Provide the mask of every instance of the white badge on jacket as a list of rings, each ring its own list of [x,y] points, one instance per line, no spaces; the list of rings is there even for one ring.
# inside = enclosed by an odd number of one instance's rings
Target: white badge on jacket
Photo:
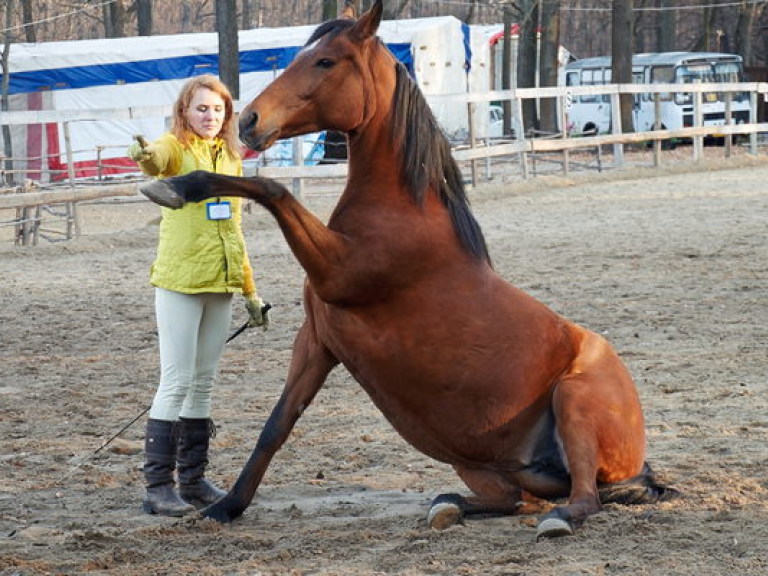
[[[231,203],[227,201],[225,202],[211,202],[206,205],[207,209],[207,218],[210,220],[224,220],[232,218]]]

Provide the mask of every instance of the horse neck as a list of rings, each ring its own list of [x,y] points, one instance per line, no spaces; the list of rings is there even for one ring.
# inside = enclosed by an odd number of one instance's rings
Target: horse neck
[[[401,182],[400,174],[401,168],[398,156],[392,142],[388,127],[383,125],[377,129],[368,128],[362,132],[351,135],[349,139],[348,162],[348,185],[360,189],[374,186],[378,188],[389,188],[397,185]]]

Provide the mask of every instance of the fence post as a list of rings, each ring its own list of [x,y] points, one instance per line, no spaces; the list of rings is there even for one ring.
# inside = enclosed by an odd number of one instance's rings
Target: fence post
[[[567,140],[568,134],[568,114],[572,104],[572,96],[567,90],[563,95],[559,97],[560,103],[560,122],[562,129],[562,139],[563,141]],[[566,177],[569,173],[569,151],[566,147],[563,151],[563,172]]]
[[[611,108],[611,118],[612,134],[623,134],[623,129],[621,121],[620,98],[620,94],[618,92],[610,94]],[[623,167],[624,163],[624,151],[623,144],[619,143],[613,144],[614,154],[614,167]]]
[[[703,127],[702,93],[703,92],[698,91],[693,93],[694,107],[694,127]],[[694,162],[700,161],[703,155],[703,136],[694,136],[693,141],[693,158]],[[698,80],[696,83],[700,83]]]
[[[471,149],[476,148],[475,130],[473,118],[474,104],[468,101],[467,105],[468,121],[469,143]],[[477,187],[477,160],[473,158],[470,162],[472,187]]]
[[[78,218],[76,202],[66,203],[65,219],[66,217],[66,239],[72,239],[73,235],[80,236],[80,228]],[[71,141],[69,122],[65,121],[63,124],[63,128],[65,140],[65,149],[67,161],[68,173],[68,177],[71,187],[75,189],[75,175],[74,162]]]
[[[729,91],[724,92],[725,104],[725,125],[728,126],[732,125],[732,105],[731,92]],[[733,138],[731,134],[724,134],[724,141],[725,155],[726,159],[730,158],[732,154],[732,140]]]
[[[515,95],[512,100],[512,110],[513,108],[512,120],[515,137],[520,143],[524,144],[526,140],[524,130],[521,99]],[[526,152],[523,147],[523,151],[520,152],[520,165],[523,178],[527,180],[529,177]]]
[[[661,99],[660,101],[661,94],[657,92],[654,95],[654,130],[661,130]],[[654,167],[659,167],[661,163],[661,156],[662,142],[659,138],[653,140],[653,159]]]
[[[293,165],[298,166],[303,166],[304,163],[303,158],[303,141],[301,137],[294,137],[292,140]],[[292,178],[292,194],[298,199],[302,199],[303,187],[303,180],[300,178]]]
[[[750,100],[749,123],[753,124],[757,123],[757,114],[758,104],[757,97],[758,93],[755,91],[750,93]],[[750,143],[749,150],[750,154],[756,156],[758,152],[758,134],[754,131],[750,133]]]

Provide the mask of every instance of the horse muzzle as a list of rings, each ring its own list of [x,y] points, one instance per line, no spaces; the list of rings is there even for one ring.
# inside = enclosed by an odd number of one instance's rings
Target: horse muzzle
[[[258,129],[259,115],[252,111],[244,111],[239,121],[239,133],[241,141],[249,148],[255,151],[263,151],[272,146],[279,136],[279,132],[277,129],[264,131]]]

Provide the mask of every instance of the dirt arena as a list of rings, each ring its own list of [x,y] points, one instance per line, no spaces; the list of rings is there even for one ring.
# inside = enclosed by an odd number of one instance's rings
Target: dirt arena
[[[662,479],[684,493],[682,499],[657,505],[607,506],[571,537],[536,542],[534,518],[518,517],[474,520],[440,533],[426,528],[424,517],[430,499],[442,491],[465,491],[449,467],[426,458],[402,442],[342,368],[336,370],[274,460],[251,508],[231,526],[197,518],[173,519],[147,516],[141,512],[143,418],[90,458],[103,442],[141,413],[150,401],[159,372],[151,288],[146,277],[154,254],[158,208],[147,202],[86,204],[80,207],[83,235],[75,241],[20,248],[5,240],[0,246],[0,576],[58,574],[262,576],[293,575],[632,575],[768,575],[768,157],[754,159],[586,175],[540,177],[524,183],[499,179],[470,193],[498,272],[562,314],[608,337],[634,374],[646,411],[649,460]],[[271,217],[255,205],[244,224],[261,294],[275,305],[271,331],[250,331],[228,345],[221,366],[213,413],[220,429],[213,446],[210,476],[224,487],[234,482],[281,390],[301,312],[302,273]],[[326,219],[336,199],[333,194],[307,194],[305,204]],[[245,310],[237,304],[234,325],[245,320]],[[460,330],[447,310],[446,330]]]

